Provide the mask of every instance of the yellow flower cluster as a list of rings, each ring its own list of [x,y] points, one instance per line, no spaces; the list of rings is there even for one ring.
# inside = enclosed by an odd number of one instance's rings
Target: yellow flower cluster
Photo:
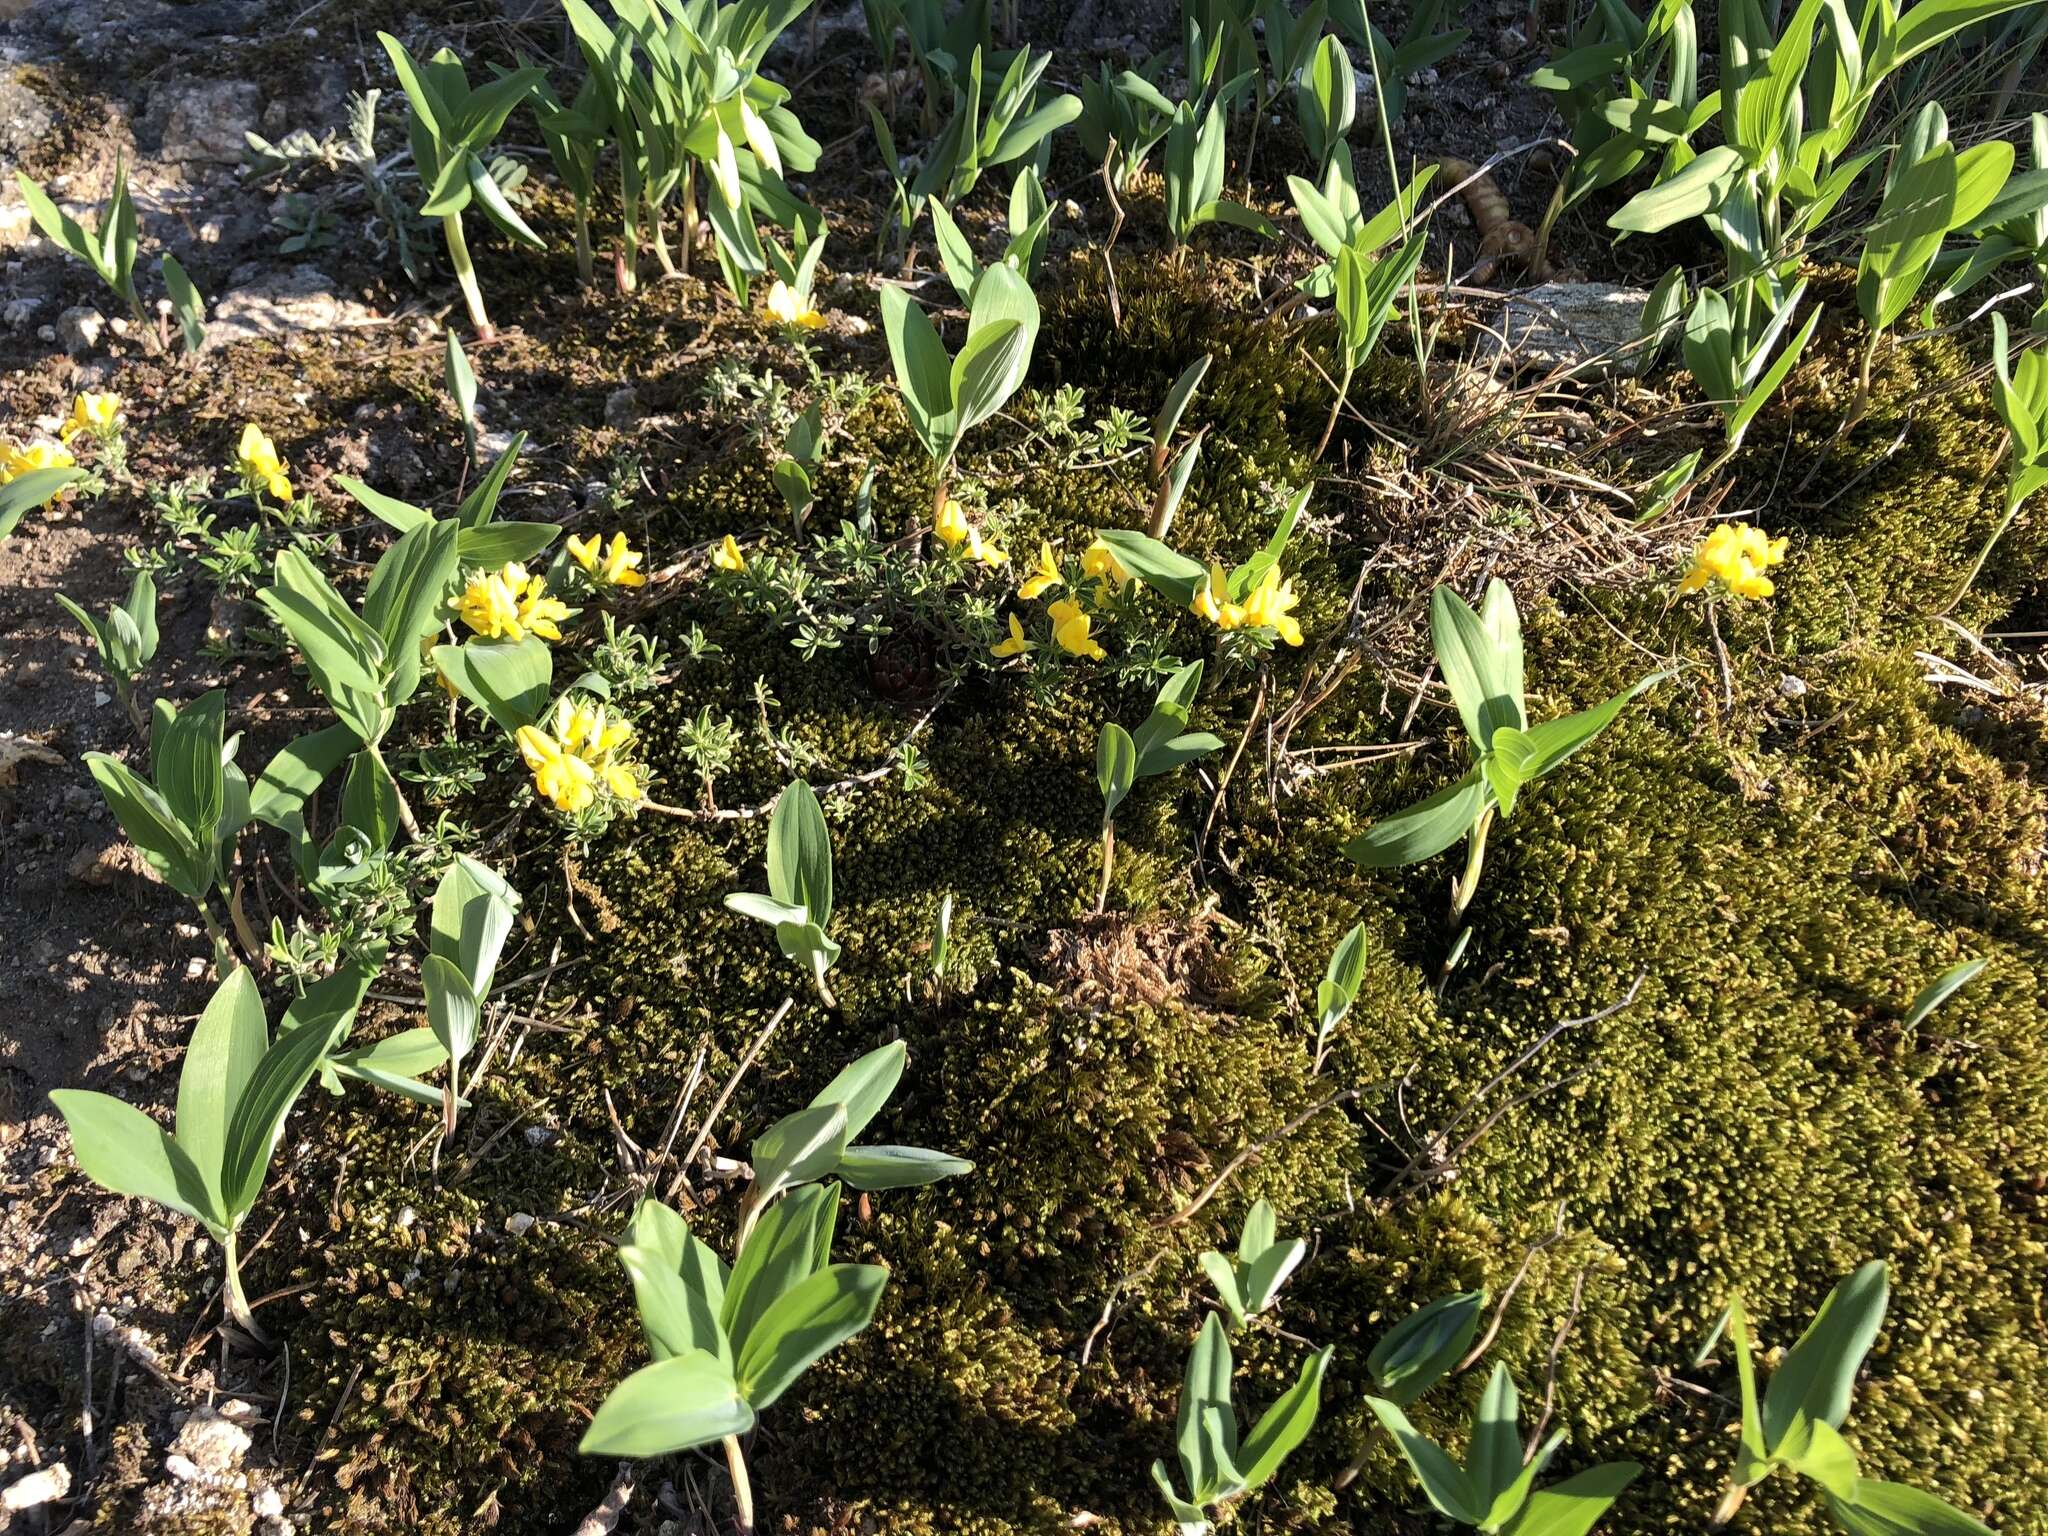
[[[734,573],[743,572],[746,568],[746,561],[734,537],[728,533],[712,551],[711,562],[715,568]]]
[[[282,503],[290,503],[294,489],[272,441],[254,422],[245,426],[237,448],[234,467],[252,494],[260,488]]]
[[[0,437],[0,486],[21,476],[40,469],[75,467],[76,459],[66,448],[44,441],[33,441],[19,446],[8,438]]]
[[[570,617],[565,603],[546,594],[546,578],[540,574],[529,575],[524,566],[514,561],[497,571],[473,574],[460,597],[450,599],[450,606],[473,632],[488,639],[522,641],[529,633],[549,642],[561,639],[560,622]]]
[[[1299,600],[1290,579],[1284,580],[1277,565],[1268,567],[1259,581],[1239,603],[1228,598],[1228,578],[1220,565],[1212,562],[1206,583],[1197,593],[1191,606],[1194,613],[1226,631],[1244,628],[1271,628],[1285,644],[1299,647],[1303,642],[1302,630],[1291,614]]]
[[[771,317],[783,325],[806,330],[819,329],[827,324],[826,316],[811,304],[807,296],[800,295],[779,277],[772,284],[766,297],[766,310]]]
[[[515,733],[520,752],[533,775],[536,791],[559,811],[574,814],[594,803],[600,787],[612,796],[636,805],[644,793],[639,771],[620,754],[633,732],[628,722],[608,717],[603,706],[571,700],[567,695],[559,701],[548,729],[526,724]]]
[[[968,522],[964,509],[958,501],[949,497],[934,521],[933,534],[949,548],[960,549],[964,544],[965,556],[970,561],[990,566],[1005,564],[1008,558],[1006,553],[992,543],[985,543],[978,529]]]
[[[68,443],[81,432],[95,439],[108,439],[118,432],[122,418],[122,403],[119,396],[110,392],[88,392],[75,395],[72,413],[59,428],[60,439]]]
[[[608,548],[597,535],[586,538],[568,537],[565,541],[566,550],[590,578],[593,584],[602,587],[637,587],[645,584],[647,578],[638,568],[643,562],[643,553],[632,549],[625,532],[613,532]]]
[[[1052,642],[1067,655],[1099,660],[1107,654],[1092,636],[1092,619],[1076,595],[1048,604],[1047,614],[1052,624]],[[1043,541],[1037,558],[1019,587],[1018,596],[1029,601],[1066,584],[1053,545]],[[1084,553],[1082,563],[1084,575],[1096,579],[1098,598],[1112,586],[1119,589],[1131,579],[1108,546],[1098,539]],[[991,647],[993,656],[1006,659],[1037,649],[1015,614],[1008,616],[1009,637]]]
[[[1704,539],[1695,553],[1693,566],[1680,584],[1680,594],[1691,593],[1718,582],[1736,597],[1761,599],[1774,593],[1774,582],[1763,572],[1783,561],[1789,540],[1783,536],[1773,540],[1754,525],[1740,522],[1719,524]]]

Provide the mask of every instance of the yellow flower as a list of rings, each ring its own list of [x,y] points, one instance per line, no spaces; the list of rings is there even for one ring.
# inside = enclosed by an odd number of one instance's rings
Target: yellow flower
[[[1106,654],[1102,647],[1090,637],[1091,621],[1078,602],[1070,597],[1050,604],[1047,611],[1053,625],[1053,637],[1056,644],[1068,654],[1098,660],[1104,659]]]
[[[1087,576],[1098,579],[1120,590],[1132,580],[1130,574],[1117,558],[1113,550],[1102,539],[1097,539],[1083,552],[1082,569]]]
[[[561,639],[559,622],[570,617],[570,609],[560,600],[546,595],[546,580],[544,575],[536,574],[526,578],[519,594],[517,610],[518,623],[527,631],[545,640],[554,641]]]
[[[77,434],[83,432],[95,438],[111,437],[116,431],[121,419],[121,401],[119,396],[110,392],[85,392],[75,397],[71,416],[60,426],[59,435],[67,443]]]
[[[522,757],[533,774],[536,791],[559,811],[573,813],[583,810],[594,802],[596,776],[591,764],[567,749],[554,737],[532,725],[519,727],[516,737]]]
[[[1028,638],[1017,616],[1012,614],[1008,616],[1009,639],[997,642],[992,648],[992,655],[1005,659],[1026,653],[1036,648],[1036,644]]]
[[[74,468],[76,463],[74,456],[64,447],[44,441],[33,441],[20,447],[5,439],[0,439],[0,485],[36,470]]]
[[[767,312],[781,324],[808,330],[823,327],[827,322],[825,315],[810,304],[807,296],[800,296],[779,277],[771,284],[766,301]]]
[[[712,563],[716,568],[731,572],[743,572],[746,567],[745,559],[733,536],[727,533],[714,549],[711,556]]]
[[[1290,612],[1298,604],[1298,596],[1293,592],[1291,580],[1283,581],[1277,565],[1268,567],[1260,582],[1246,597],[1243,606],[1243,622],[1249,626],[1270,627],[1290,646],[1300,646],[1303,642],[1302,631]]]
[[[462,594],[449,603],[460,619],[475,633],[489,639],[522,640],[524,635],[520,614],[520,593],[528,579],[524,566],[511,562],[498,572],[480,572],[471,577]]]
[[[1245,609],[1239,604],[1228,600],[1228,579],[1219,563],[1211,562],[1206,583],[1197,593],[1192,604],[1192,611],[1227,631],[1241,627],[1246,621]]]
[[[598,586],[642,586],[647,578],[637,568],[643,562],[643,553],[631,548],[625,532],[613,533],[608,550],[597,535],[580,539],[572,535],[564,541],[570,555]]]
[[[292,485],[273,443],[253,422],[245,425],[237,450],[235,466],[252,492],[259,487],[267,491],[278,502],[289,502],[292,498]]]
[[[1764,571],[1783,561],[1788,543],[1784,536],[1773,540],[1761,530],[1744,522],[1718,524],[1704,539],[1695,554],[1693,566],[1681,582],[1680,594],[1694,592],[1718,580],[1734,597],[1763,598],[1773,594],[1774,584]]]
[[[1035,599],[1047,590],[1063,585],[1063,578],[1050,542],[1042,542],[1037,562],[1031,572],[1021,584],[1018,591],[1019,597],[1026,600]]]
[[[523,757],[534,776],[536,790],[559,810],[573,814],[593,804],[600,784],[614,797],[635,804],[644,796],[639,770],[618,754],[632,733],[630,724],[608,716],[603,706],[565,697],[558,701],[550,731],[528,724],[515,733]]]
[[[947,497],[934,520],[934,535],[948,547],[956,547],[969,536],[971,529],[966,518],[964,509],[957,500]]]

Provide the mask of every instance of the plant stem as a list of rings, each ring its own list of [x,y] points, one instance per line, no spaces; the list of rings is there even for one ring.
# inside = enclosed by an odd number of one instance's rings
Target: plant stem
[[[1101,876],[1095,908],[1095,913],[1100,914],[1105,910],[1113,866],[1114,854],[1114,833],[1113,822],[1105,821],[1102,834],[1102,865]]]
[[[696,223],[695,167],[693,161],[685,165],[680,188],[680,232],[678,274],[685,277],[689,276]]]
[[[815,984],[821,999],[827,1007],[837,1008],[836,998],[828,986],[825,975],[826,967],[823,957],[814,955],[812,963]]]
[[[1729,1522],[1740,1509],[1746,1498],[1748,1487],[1731,1483],[1710,1518],[1710,1526],[1719,1527]]]
[[[487,316],[475,275],[459,214],[448,214],[442,220],[446,246],[474,328],[480,341],[495,340],[495,331]]]
[[[135,697],[132,682],[116,678],[116,691],[131,723],[144,744],[148,743],[151,732],[149,719],[139,706]]]
[[[1312,455],[1313,458],[1320,459],[1330,440],[1340,413],[1348,397],[1348,390],[1354,371],[1352,365],[1347,361],[1338,390],[1322,435]]]
[[[239,1272],[238,1234],[231,1229],[223,1238],[225,1264],[224,1309],[227,1319],[259,1344],[268,1344],[268,1337],[255,1321],[244,1293]]]
[[[755,1529],[754,1509],[751,1485],[738,1436],[725,1436],[723,1444],[734,1497],[736,1529],[744,1536],[750,1536]]]
[[[583,197],[577,197],[575,208],[575,251],[580,283],[587,288],[594,284],[594,264],[590,238],[588,202]]]
[[[371,745],[367,749],[374,760],[383,771],[391,784],[401,825],[410,840],[417,842],[422,840],[420,827],[397,779],[382,756],[379,747]]]
[[[213,912],[209,901],[202,896],[196,904],[213,945],[213,966],[216,980],[224,981],[234,965],[234,954],[226,931]]]
[[[664,229],[657,209],[650,210],[650,219],[653,251],[665,276],[676,276],[680,275],[668,248]]]
[[[1468,835],[1468,855],[1465,870],[1452,890],[1451,921],[1454,930],[1462,926],[1465,913],[1475,894],[1483,867],[1487,836],[1495,810],[1489,806],[1479,817]]]

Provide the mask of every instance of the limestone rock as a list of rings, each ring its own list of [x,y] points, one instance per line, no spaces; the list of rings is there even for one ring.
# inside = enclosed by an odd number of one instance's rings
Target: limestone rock
[[[158,87],[151,97],[149,117],[162,123],[161,158],[186,163],[238,163],[243,155],[245,133],[257,128],[262,104],[260,88],[253,82],[230,80],[197,80],[171,83]]]
[[[232,289],[212,303],[206,342],[208,350],[231,342],[368,324],[380,318],[371,307],[337,292],[332,278],[311,265],[300,265],[281,275],[261,276],[243,286]]]
[[[1510,364],[1517,371],[1546,372],[1563,369],[1583,379],[1630,371],[1642,316],[1650,295],[1647,290],[1600,282],[1553,282],[1518,292],[1508,298],[1498,323],[1499,336],[1489,335],[1481,345],[1480,362],[1490,362],[1505,350]]]

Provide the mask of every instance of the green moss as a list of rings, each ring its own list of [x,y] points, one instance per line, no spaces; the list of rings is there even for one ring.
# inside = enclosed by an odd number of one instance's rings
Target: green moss
[[[1926,476],[1981,409],[1962,393],[1918,408],[1923,451],[1880,455],[1902,418],[1887,406],[1839,452],[1870,473],[1828,509],[1803,509],[1777,601],[1722,613],[1732,710],[1700,604],[1633,589],[1524,594],[1534,688],[1546,712],[1589,703],[1669,654],[1684,666],[1497,832],[1466,955],[1440,996],[1447,861],[1368,877],[1337,851],[1355,829],[1445,781],[1446,749],[1305,780],[1271,806],[1256,741],[1197,886],[1186,864],[1211,796],[1191,775],[1146,784],[1120,816],[1117,903],[1143,913],[1147,938],[1084,920],[1096,872],[1095,728],[1136,698],[1097,676],[1042,707],[1003,679],[966,685],[922,739],[933,783],[828,799],[838,871],[839,1010],[822,1008],[764,930],[721,909],[727,891],[761,885],[762,824],[641,819],[578,857],[580,931],[564,907],[557,849],[530,823],[517,847],[538,950],[563,940],[581,1020],[496,1068],[464,1138],[518,1124],[446,1189],[423,1170],[427,1115],[367,1096],[311,1114],[291,1212],[319,1241],[259,1283],[313,1282],[285,1331],[318,1369],[293,1406],[309,1442],[337,1407],[330,1527],[357,1528],[560,1530],[597,1500],[610,1471],[572,1456],[584,1413],[643,1356],[625,1282],[603,1240],[620,1218],[611,1113],[644,1146],[659,1134],[701,1043],[719,1084],[785,994],[796,1004],[715,1132],[728,1157],[865,1047],[901,1036],[912,1065],[876,1134],[971,1156],[974,1175],[849,1209],[840,1250],[893,1271],[877,1326],[820,1365],[773,1413],[752,1454],[767,1528],[1010,1533],[1164,1528],[1145,1467],[1169,1449],[1182,1364],[1202,1315],[1195,1252],[1226,1239],[1257,1195],[1316,1247],[1282,1307],[1287,1329],[1338,1346],[1323,1429],[1238,1521],[1243,1529],[1426,1531],[1417,1496],[1363,1409],[1365,1350],[1407,1309],[1455,1287],[1505,1289],[1540,1240],[1493,1345],[1537,1404],[1560,1325],[1555,1416],[1575,1461],[1632,1454],[1650,1466],[1614,1529],[1698,1529],[1731,1445],[1719,1397],[1725,1373],[1687,1371],[1690,1349],[1736,1285],[1781,1346],[1835,1278],[1871,1255],[1892,1259],[1896,1302],[1850,1424],[1867,1469],[1983,1506],[2009,1534],[2048,1531],[2034,1468],[2048,1458],[2047,1360],[2033,1300],[2048,1288],[2038,1167],[2048,1136],[2040,722],[1948,703],[1918,678],[1916,610],[1959,563],[1984,514],[1969,468]],[[1212,431],[1179,540],[1236,559],[1265,534],[1258,482],[1298,482],[1327,402],[1274,330],[1216,308],[1172,265],[1121,270],[1124,328],[1113,336],[1085,275],[1048,303],[1043,377],[1146,414],[1195,351],[1219,356],[1200,408]],[[658,618],[671,637],[697,622],[723,650],[678,664],[641,731],[664,783],[691,783],[677,725],[707,704],[751,727],[757,675],[827,778],[881,761],[912,716],[872,693],[857,655],[802,661],[783,639],[685,594]],[[1014,543],[1137,518],[1095,477],[1035,471],[1004,428],[966,471],[1027,502]],[[748,450],[680,476],[652,522],[658,548],[779,519],[763,463]],[[1371,942],[1365,987],[1319,1078],[1303,1007],[1338,935],[1363,918]],[[929,504],[926,470],[886,397],[857,426],[892,517]],[[1383,678],[1364,668],[1297,735],[1297,746],[1384,741]],[[1348,535],[1299,549],[1312,639],[1334,626],[1366,550]],[[975,986],[939,995],[921,981],[934,907],[948,891]],[[1981,981],[1911,1033],[1898,1020],[1917,986],[1966,953],[1993,957]],[[1240,1402],[1269,1402],[1299,1362],[1298,1344],[1256,1332],[1241,1351]],[[1633,1006],[1566,1032],[1446,1137],[1472,1096],[1555,1023],[1619,1000],[1640,975]],[[1337,1091],[1356,1091],[1256,1158],[1190,1221],[1170,1220],[1235,1156]],[[730,806],[766,802],[789,773],[754,736],[717,792]],[[1227,740],[1242,731],[1255,685],[1238,674],[1204,697]],[[1805,1497],[1767,1492],[1755,1517],[1796,1536],[1824,1528]],[[1480,1387],[1474,1371],[1417,1409],[1447,1439]],[[736,1195],[711,1181],[692,1223],[723,1245]],[[849,503],[859,461],[828,475],[828,516]],[[1994,566],[1978,614],[2009,601],[2013,566]],[[1402,376],[1393,364],[1361,387],[1395,410]],[[1282,655],[1273,682],[1285,698],[1306,657]],[[1448,710],[1426,702],[1415,734],[1446,732]],[[571,1217],[506,1236],[512,1212]]]

